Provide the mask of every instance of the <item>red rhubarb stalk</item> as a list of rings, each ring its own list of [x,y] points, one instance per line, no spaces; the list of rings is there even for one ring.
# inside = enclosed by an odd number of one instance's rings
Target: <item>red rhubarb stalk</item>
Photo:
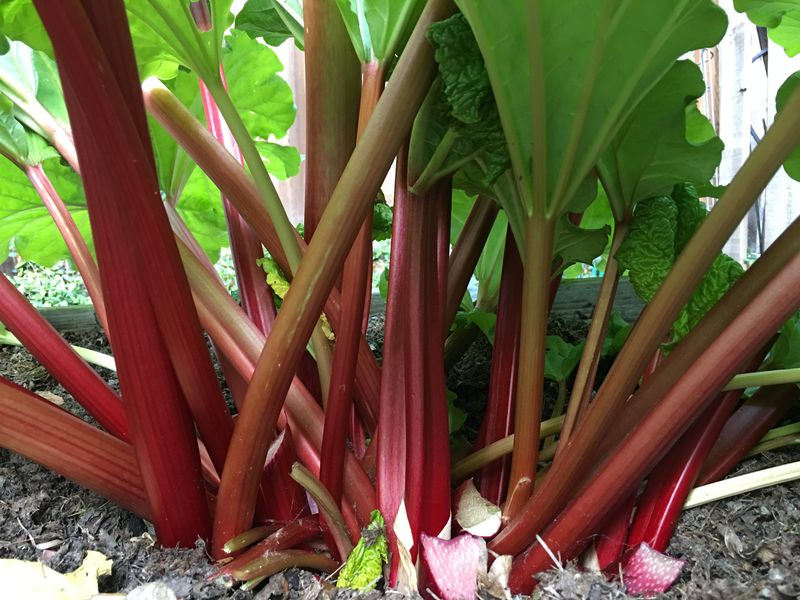
[[[123,405],[119,398],[101,377],[79,357],[71,347],[14,286],[6,277],[2,276],[0,280],[0,320],[22,343],[33,355],[64,387],[109,433],[123,440],[128,441],[128,425]]]
[[[516,373],[518,366],[520,333],[522,264],[509,227],[505,245],[497,314],[497,321],[492,359],[486,415],[484,419],[475,449],[475,451],[505,437],[512,433],[514,399],[516,391]],[[481,495],[494,504],[500,505],[505,498],[510,466],[510,457],[506,456],[481,469],[479,488]]]
[[[95,428],[44,399],[0,377],[0,446],[30,459],[86,488],[90,489],[144,518],[151,519],[151,513],[135,454],[130,445]]]
[[[273,429],[296,368],[350,246],[396,153],[409,131],[414,117],[425,96],[436,71],[431,48],[425,37],[429,23],[450,15],[455,8],[447,0],[431,0],[427,5],[393,73],[393,85],[382,97],[335,190],[302,263],[297,271],[254,372],[242,410],[237,420],[226,467],[223,471],[215,522],[214,546],[220,549],[223,543],[252,524],[254,502],[258,488],[257,470],[263,463],[267,449],[267,434]]]
[[[761,388],[737,410],[733,414],[725,423],[711,450],[706,458],[697,481],[697,485],[705,485],[724,478],[747,454],[762,438],[764,434],[777,424],[790,409],[800,394],[797,386],[793,384],[780,385]]]
[[[55,189],[41,165],[30,165],[25,167],[25,172],[54,221],[75,263],[77,269],[81,276],[100,322],[101,327],[108,333],[108,327],[105,306],[101,288],[99,271],[90,251],[67,208]]]
[[[549,566],[551,553],[559,553],[565,561],[579,553],[605,517],[635,490],[640,482],[749,358],[800,305],[800,260],[794,240],[800,225],[797,220],[737,282],[726,295],[686,337],[653,375],[634,395],[629,404],[634,408],[638,399],[651,409],[645,416],[618,414],[620,424],[608,432],[609,437],[619,439],[625,431],[631,431],[549,528],[542,533],[543,544],[535,544],[515,559],[510,584],[514,591],[529,592],[534,584],[533,575]],[[674,369],[680,369],[680,375],[675,377]],[[770,276],[766,282],[761,277]]]

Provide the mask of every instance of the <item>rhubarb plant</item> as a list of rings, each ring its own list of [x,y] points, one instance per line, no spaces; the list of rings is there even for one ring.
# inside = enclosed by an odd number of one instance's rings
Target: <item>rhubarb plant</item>
[[[472,596],[480,585],[529,593],[555,554],[568,561],[581,554],[594,536],[614,528],[621,534],[616,560],[629,590],[649,593],[665,589],[682,565],[660,555],[681,502],[661,502],[665,488],[685,495],[693,482],[716,478],[749,451],[797,396],[795,347],[800,284],[797,221],[747,270],[720,253],[724,243],[781,164],[796,178],[800,112],[796,75],[778,93],[776,120],[710,212],[700,200],[721,158],[722,142],[695,102],[706,89],[699,68],[681,57],[720,42],[726,15],[712,0],[627,2],[437,0],[312,2],[251,0],[234,16],[230,0],[12,1],[0,5],[0,68],[1,244],[13,238],[20,253],[44,262],[70,255],[80,268],[111,343],[122,392],[114,392],[7,281],[0,289],[0,320],[96,418],[93,426],[7,382],[0,381],[0,444],[80,482],[153,522],[161,544],[190,546],[205,538],[224,575],[250,583],[293,565],[339,574],[339,585],[365,587],[378,583],[453,598]],[[493,338],[490,389],[473,453],[452,467],[446,366],[479,327]],[[573,346],[546,334],[550,307],[566,269],[601,260],[605,271],[586,340]],[[279,143],[297,114],[271,45],[291,38],[302,53],[306,71],[305,155]],[[371,290],[372,239],[391,233],[384,348],[380,367],[364,337]],[[792,52],[792,9],[765,1],[736,3]],[[274,180],[295,176],[303,164],[306,176],[302,233],[289,222]],[[648,305],[630,328],[611,313],[618,282],[625,271]],[[231,244],[241,303],[231,298],[211,265],[222,246]],[[545,421],[542,414],[546,378],[559,382],[559,406]],[[207,334],[236,408],[226,405],[202,331]],[[378,191],[395,163],[392,219]],[[601,384],[597,373],[602,356],[613,364]],[[465,293],[473,274],[479,283],[477,298]],[[627,531],[634,502],[641,520]]]

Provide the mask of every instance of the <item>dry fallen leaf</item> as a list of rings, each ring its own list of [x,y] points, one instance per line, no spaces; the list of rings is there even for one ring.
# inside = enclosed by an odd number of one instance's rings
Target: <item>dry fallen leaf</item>
[[[80,567],[71,573],[62,574],[38,562],[13,559],[0,559],[0,588],[6,598],[24,598],[28,600],[87,600],[98,594],[97,577],[111,573],[112,561],[99,552],[89,551]]]

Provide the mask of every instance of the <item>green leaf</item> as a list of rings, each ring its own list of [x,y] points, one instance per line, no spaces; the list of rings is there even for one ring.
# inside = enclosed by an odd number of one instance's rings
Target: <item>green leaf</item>
[[[639,202],[636,207],[630,229],[615,256],[622,270],[628,270],[631,283],[637,295],[647,303],[651,300],[669,271],[675,259],[675,236],[678,220],[678,211],[674,201],[668,197],[656,197]]]
[[[471,325],[475,325],[486,337],[488,341],[492,344],[494,343],[496,324],[496,313],[487,311],[478,308],[474,308],[471,310],[463,312],[459,311],[456,316],[455,320],[457,328],[462,328]]]
[[[777,111],[780,112],[793,94],[800,86],[800,71],[798,71],[788,77],[779,90],[776,97],[776,101]],[[800,145],[798,145],[784,164],[784,168],[787,174],[794,179],[800,181]]]
[[[345,564],[339,572],[336,586],[340,588],[351,588],[362,591],[373,589],[382,576],[383,566],[388,560],[388,542],[385,535],[384,520],[379,510],[372,510],[370,523],[362,533],[362,537],[351,552]]]
[[[28,135],[21,123],[15,118],[9,109],[4,110],[0,108],[0,152],[22,163],[28,155]]]
[[[8,256],[9,245],[13,242],[21,258],[49,267],[70,257],[68,250],[49,213],[23,172],[6,159],[0,157],[0,180],[3,184],[0,188],[0,261]],[[45,171],[70,212],[84,238],[91,247],[91,232],[80,180],[72,170],[64,166],[55,158],[44,162]]]
[[[448,416],[449,434],[451,435],[461,430],[467,419],[467,413],[456,405],[457,394],[449,390],[446,390],[446,395],[448,411]]]
[[[677,257],[681,252],[707,215],[707,210],[705,206],[700,200],[694,187],[689,184],[679,184],[674,187],[671,196],[676,205],[677,211],[677,226],[675,236],[675,256]]]
[[[602,357],[615,356],[619,353],[627,338],[633,325],[626,322],[617,311],[612,312],[608,325],[606,336],[603,344]]]
[[[151,136],[160,188],[169,201],[174,202],[179,198],[186,183],[196,165],[170,134],[165,131],[155,120],[148,116]],[[199,90],[199,81],[196,74],[183,70],[178,72],[174,78],[164,83],[170,90],[199,120],[204,121],[204,117]]]
[[[290,87],[278,74],[284,67],[274,52],[269,48],[248,37],[245,33],[233,30],[230,36],[226,37],[226,46],[223,52],[223,62],[229,86],[230,96],[243,119],[252,137],[267,141],[273,136],[278,139],[284,136],[294,121],[296,112]]]
[[[800,53],[800,0],[734,0],[734,8],[740,12],[746,12],[749,19],[757,25],[767,27],[769,37],[776,43],[782,46],[790,57]]]
[[[588,229],[576,226],[571,223],[566,215],[558,218],[554,249],[554,256],[562,260],[558,270],[563,270],[575,263],[591,264],[597,257],[601,256],[609,241],[610,228],[607,224],[596,229]]]
[[[141,48],[147,55],[144,62],[140,59],[140,69],[157,73],[171,70],[174,62],[188,67],[194,71],[205,81],[218,81],[222,37],[229,24],[230,7],[233,0],[210,0],[212,28],[208,33],[199,31],[191,14],[188,2],[177,2],[173,0],[125,0],[132,31],[135,35],[134,44],[137,49]],[[158,48],[159,39],[161,43],[161,49]]]
[[[385,64],[401,51],[409,34],[411,26],[416,22],[425,4],[425,0],[336,0],[337,4],[359,60],[363,63],[377,61]]]
[[[499,11],[496,3],[479,0],[456,0],[472,28],[487,65],[526,214],[561,215],[629,114],[681,55],[693,49],[714,46],[723,37],[727,20],[723,11],[710,0],[652,0],[644,3],[625,0],[583,0],[565,3],[561,0],[507,0]]]
[[[292,146],[285,146],[278,143],[258,141],[256,145],[269,173],[270,173],[278,179],[283,180],[298,174],[301,162],[301,157],[297,149]]]
[[[381,241],[390,239],[392,234],[393,212],[392,208],[386,203],[385,199],[381,199],[373,205],[372,237],[374,241]]]
[[[743,273],[744,269],[740,264],[726,254],[721,254],[716,257],[711,267],[691,297],[687,304],[682,310],[673,326],[671,344],[675,343],[687,335],[705,315],[723,296]]]
[[[379,278],[378,285],[379,294],[384,300],[387,299],[388,293],[388,288],[389,266],[383,269]]]
[[[436,47],[435,57],[439,66],[441,81],[434,85],[415,122],[410,149],[410,170],[414,179],[413,189],[421,193],[436,181],[470,164],[473,176],[480,187],[490,189],[510,165],[506,142],[492,91],[479,48],[463,15],[458,14],[430,27],[429,37]],[[502,205],[507,200],[497,197]]]
[[[53,57],[52,45],[35,8],[31,0],[3,0],[0,4],[0,34],[4,35],[13,40],[19,40],[34,49],[42,51]]]
[[[564,381],[568,378],[579,362],[583,349],[582,344],[574,345],[568,343],[558,336],[547,336],[544,373],[545,378],[558,382]]]
[[[267,257],[257,260],[257,264],[263,268],[266,274],[266,282],[271,287],[276,298],[276,303],[279,306],[289,289],[289,281],[274,259]]]
[[[181,194],[177,205],[177,209],[187,226],[197,239],[206,254],[213,263],[217,262],[221,248],[229,245],[226,223],[219,190],[200,169],[194,169]]]
[[[598,171],[618,221],[626,220],[636,202],[649,197],[669,194],[675,184],[683,182],[706,183],[713,175],[721,159],[723,144],[713,133],[713,126],[696,110],[695,100],[706,91],[700,69],[691,61],[678,61],[673,66],[639,104],[623,125],[598,163]],[[688,109],[693,109],[691,122],[686,121]],[[687,129],[693,138],[693,143],[687,140]],[[711,128],[711,137],[703,140],[709,133],[705,126]]]
[[[504,253],[508,227],[508,221],[504,212],[500,211],[496,218],[475,269],[475,277],[479,283],[477,297],[477,304],[485,310],[494,310],[498,302]]]
[[[303,31],[302,8],[296,0],[290,0],[282,5],[274,0],[248,0],[236,17],[235,23],[236,29],[243,31],[253,38],[262,38],[269,46],[278,46],[287,39],[294,38],[298,47],[303,50]]]
[[[762,368],[764,370],[773,370],[795,368],[800,367],[800,313],[795,313],[780,329],[778,337],[770,351],[769,355]]]

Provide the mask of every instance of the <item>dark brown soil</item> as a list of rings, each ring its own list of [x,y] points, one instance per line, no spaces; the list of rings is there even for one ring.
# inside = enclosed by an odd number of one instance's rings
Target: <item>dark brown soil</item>
[[[147,582],[161,581],[180,598],[350,598],[353,594],[332,589],[330,584],[308,573],[291,570],[273,577],[256,593],[229,588],[207,579],[213,571],[201,543],[195,550],[160,549],[155,545],[151,526],[109,502],[16,455],[0,449],[0,558],[37,559],[62,572],[78,567],[88,549],[100,551],[114,561],[113,574],[100,582],[102,592],[127,592]],[[682,577],[664,598],[800,598],[800,483],[795,482],[693,509],[683,515],[668,553],[688,561]],[[568,566],[542,575],[541,598],[627,598],[621,586]],[[36,392],[48,391],[64,399],[66,407],[85,416],[66,392],[22,348],[0,347],[0,374]],[[488,377],[488,348],[479,341],[451,375],[450,382],[468,408],[485,396]],[[771,453],[749,460],[739,467],[742,473],[800,459],[800,447]],[[105,348],[105,340],[96,333],[71,337],[71,342],[98,349]],[[562,333],[569,325],[556,325],[554,333]],[[115,385],[113,373],[104,371],[103,375]],[[378,350],[382,341],[376,337],[372,340]],[[384,597],[377,591],[367,597]],[[385,597],[400,597],[390,593]]]

